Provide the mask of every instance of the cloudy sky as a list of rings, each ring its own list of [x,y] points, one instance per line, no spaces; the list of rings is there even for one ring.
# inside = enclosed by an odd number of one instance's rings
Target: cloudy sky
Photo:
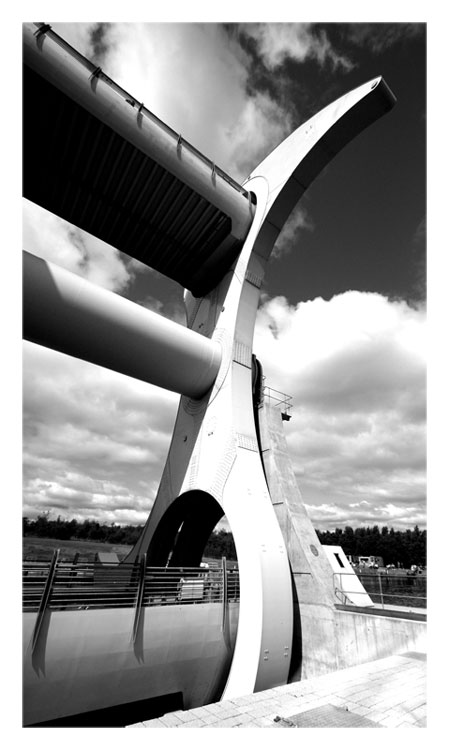
[[[257,323],[254,351],[263,364],[268,385],[293,396],[293,418],[285,427],[300,490],[316,529],[379,524],[398,528],[426,527],[426,289],[425,266],[426,210],[426,26],[418,23],[253,23],[241,24],[55,23],[46,18],[55,30],[146,106],[235,178],[241,181],[284,137],[328,103],[374,77],[382,74],[398,100],[395,108],[346,147],[320,175],[299,204],[280,237],[266,277]],[[173,394],[25,342],[23,348],[24,514],[32,518],[44,510],[63,517],[123,523],[144,523],[153,502],[165,460],[179,397]],[[23,248],[177,321],[183,322],[181,287],[36,206],[23,201]]]

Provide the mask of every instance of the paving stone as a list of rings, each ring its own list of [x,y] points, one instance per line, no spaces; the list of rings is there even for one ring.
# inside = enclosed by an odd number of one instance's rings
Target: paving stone
[[[252,705],[258,702],[258,698],[255,697],[255,695],[246,695],[235,699],[233,699],[232,703],[239,706],[246,705]],[[212,705],[216,705],[218,704],[214,704]]]
[[[373,694],[371,690],[367,689],[361,689],[359,693],[356,698],[356,701],[364,705],[365,705],[365,700],[366,701],[371,702],[373,701]],[[367,706],[369,704],[367,703],[366,703]]]
[[[145,721],[143,723],[146,728],[167,728],[167,727],[160,719],[156,718],[151,720]]]
[[[187,709],[186,711],[183,710],[179,710],[172,712],[168,715],[178,718],[183,722],[190,713]],[[163,714],[165,715],[163,716],[167,715],[169,714]]]
[[[192,719],[191,721],[187,721],[181,724],[177,724],[172,728],[192,728],[203,727],[205,726],[204,722],[200,719]]]
[[[366,717],[372,721],[379,723],[384,723],[382,722],[393,715],[388,711],[383,710],[379,710],[377,711],[372,711],[365,715]]]
[[[221,726],[244,727],[266,727],[279,728],[296,726],[291,717],[302,716],[302,721],[319,722],[308,726],[367,726],[362,719],[380,727],[425,727],[427,714],[426,695],[425,662],[423,658],[401,656],[387,657],[374,663],[362,665],[278,687],[251,695],[243,696],[188,711],[177,711],[163,717],[131,725],[135,728],[167,728],[171,726],[216,728]],[[273,721],[276,716],[282,717],[283,724]]]
[[[421,696],[409,698],[401,702],[401,706],[405,709],[411,711],[420,707],[425,704],[425,699]]]
[[[316,708],[320,707],[327,702],[325,697],[318,697],[314,700],[303,705],[299,704],[286,704],[283,708],[284,714],[288,716],[297,712],[304,712]]]
[[[220,718],[216,715],[209,713],[209,714],[198,717],[204,724],[205,727],[211,727],[215,725],[220,723]]]
[[[207,709],[205,706],[201,706],[201,708],[193,708],[189,711],[184,712],[194,719],[202,719],[204,720],[210,716],[214,716],[215,714]]]
[[[278,694],[279,689],[278,687],[276,688],[270,688],[269,690],[265,690],[263,691],[263,695],[266,700],[270,698],[275,698]],[[292,688],[292,685],[287,686]]]
[[[351,698],[355,696],[357,697],[360,692],[360,686],[355,686],[351,683],[348,687],[336,687],[336,694],[342,697]]]
[[[227,727],[236,727],[242,724],[243,718],[240,716],[233,716],[235,717],[230,717],[220,722],[220,727],[226,728]],[[246,720],[248,720],[248,718],[246,715]]]
[[[272,699],[271,700],[267,700],[254,705],[259,709],[264,709],[268,714],[268,712],[273,710],[273,706],[274,706],[276,702]],[[298,698],[296,698],[292,700],[295,700],[296,702],[300,702]]]
[[[392,702],[391,699],[379,699],[373,704],[372,708],[380,712],[388,710],[393,708],[397,703]]]
[[[404,715],[399,714],[395,711],[393,714],[385,718],[382,723],[384,727],[390,728],[394,728],[398,727],[405,722],[409,724],[409,719]]]
[[[169,713],[160,717],[160,721],[167,727],[171,727],[184,723],[184,719]]]
[[[256,718],[248,715],[243,718],[242,727],[259,727],[257,728],[271,726],[273,722],[274,716],[270,717],[264,717]]]
[[[346,707],[347,701],[345,698],[341,698],[340,696],[331,696],[327,698],[327,699],[330,704],[335,706]]]
[[[239,714],[240,710],[238,706],[236,706],[233,708],[220,707],[220,704],[216,704],[216,709],[213,713],[220,719],[225,719]]]
[[[357,705],[351,710],[355,713],[356,713],[361,716],[365,716],[372,710],[365,706]]]
[[[371,697],[366,697],[362,699],[364,700],[356,701],[361,703],[361,705],[365,705],[369,708],[374,708],[378,702],[379,700],[378,696],[374,695],[369,696]]]
[[[258,706],[254,706],[251,710],[247,712],[247,715],[254,717],[254,718],[258,718],[266,716],[270,712],[264,707]]]
[[[371,714],[367,714],[367,717],[380,722],[378,723],[382,723],[386,720],[392,717],[397,715],[397,713],[394,708],[389,710],[382,711],[384,712],[379,711],[379,717],[381,718],[376,719],[371,716]]]
[[[274,718],[271,718],[268,717],[264,718],[256,719],[255,722],[254,726],[257,726],[261,728],[274,728],[278,725],[274,722]]]

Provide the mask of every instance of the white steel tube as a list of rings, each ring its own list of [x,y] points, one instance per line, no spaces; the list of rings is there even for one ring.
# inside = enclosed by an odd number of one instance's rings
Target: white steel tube
[[[201,398],[214,383],[221,363],[221,348],[218,343],[115,294],[99,287],[66,270],[24,251],[23,274],[23,336],[28,340],[192,398]]]
[[[213,164],[208,160],[197,155],[187,144],[178,146],[176,135],[172,130],[144,112],[139,112],[139,101],[133,98],[128,99],[126,92],[106,77],[93,74],[93,65],[79,54],[53,32],[38,34],[38,25],[31,23],[23,23],[24,62],[64,93],[178,178],[231,218],[232,222],[232,235],[241,241],[245,238],[253,219],[253,208],[243,188],[238,189],[220,175],[220,171],[212,170]]]

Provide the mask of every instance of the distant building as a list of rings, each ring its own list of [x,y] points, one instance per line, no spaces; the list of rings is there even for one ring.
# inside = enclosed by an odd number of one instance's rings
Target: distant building
[[[379,556],[367,556],[347,555],[349,562],[354,565],[359,565],[362,567],[384,567],[383,557]]]

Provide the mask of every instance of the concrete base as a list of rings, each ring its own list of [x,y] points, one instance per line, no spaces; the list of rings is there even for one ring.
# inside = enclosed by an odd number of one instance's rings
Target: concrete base
[[[299,491],[288,452],[280,409],[264,402],[259,409],[259,427],[264,467],[272,501],[288,552],[291,566],[294,603],[294,630],[291,667],[288,682],[311,679],[342,669],[409,650],[421,650],[425,644],[426,622],[407,618],[399,614],[387,616],[381,611],[359,612],[339,610],[333,584],[333,569],[308,516]]]
[[[338,669],[335,615],[335,598],[333,588],[333,570],[308,516],[299,491],[287,447],[280,410],[265,401],[258,410],[260,437],[264,467],[271,498],[288,552],[292,575],[294,606],[294,643],[289,682],[307,679]]]
[[[335,619],[336,629],[336,640],[338,669],[343,669],[408,651],[427,651],[426,645],[427,623],[421,620],[406,619],[399,616],[385,616],[382,612],[366,614],[347,611],[337,611]]]

